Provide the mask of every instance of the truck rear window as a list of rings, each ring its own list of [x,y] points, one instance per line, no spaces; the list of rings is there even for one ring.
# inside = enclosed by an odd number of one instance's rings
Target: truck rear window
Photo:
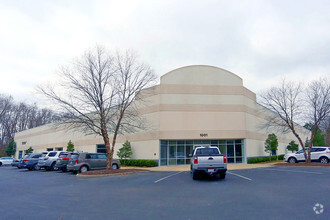
[[[216,148],[200,148],[199,150],[198,148],[195,155],[198,156],[219,156],[220,154],[218,149]]]

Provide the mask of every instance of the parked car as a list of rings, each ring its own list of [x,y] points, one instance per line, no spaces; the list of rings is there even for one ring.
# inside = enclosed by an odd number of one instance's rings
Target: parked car
[[[52,152],[48,152],[48,154],[46,156],[42,157],[39,158],[38,165],[41,168],[43,168],[48,171],[52,171],[58,168],[55,167],[56,163],[56,161],[59,157],[61,154],[65,154],[67,152],[61,151],[50,151]]]
[[[215,176],[221,179],[225,179],[226,175],[227,167],[227,161],[225,156],[221,154],[220,150],[216,147],[206,146],[202,146],[200,147],[196,147],[192,155],[191,164],[191,174],[193,179],[197,178],[198,174],[206,174],[210,176]]]
[[[30,170],[38,170],[41,168],[38,165],[39,158],[43,156],[45,154],[41,153],[31,153],[30,155],[23,160],[24,168],[26,168]]]
[[[56,163],[55,167],[60,170],[62,170],[62,172],[66,172],[67,170],[67,165],[69,162],[69,160],[72,154],[72,152],[65,152],[67,153],[62,153],[56,161]]]
[[[21,160],[17,159],[14,158],[11,164],[13,167],[17,167],[20,161]]]
[[[13,160],[13,158],[9,157],[1,157],[0,160],[0,166],[5,165],[11,165],[11,164]]]
[[[329,163],[330,159],[330,147],[312,147],[311,150],[311,160],[315,162],[325,163]],[[305,159],[303,151],[304,150],[301,150],[295,153],[286,154],[284,157],[284,160],[289,163],[305,162]]]
[[[73,153],[70,158],[67,166],[67,170],[75,173],[79,172],[82,173],[90,170],[101,169],[105,169],[107,166],[107,159],[106,154],[102,153],[89,153],[84,152],[80,153]],[[113,159],[112,168],[114,169],[118,169],[120,168],[120,164],[119,160],[115,159]]]
[[[25,154],[23,157],[23,158],[20,159],[17,165],[17,168],[20,169],[24,168],[25,165],[23,161],[25,159],[28,157],[29,157],[30,153],[29,154]]]

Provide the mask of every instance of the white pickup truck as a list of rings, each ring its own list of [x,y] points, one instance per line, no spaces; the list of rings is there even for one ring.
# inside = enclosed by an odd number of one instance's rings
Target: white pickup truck
[[[201,147],[196,147],[192,155],[191,162],[191,174],[193,179],[197,179],[199,173],[200,174],[206,174],[208,175],[217,177],[221,179],[225,179],[227,168],[227,160],[225,156],[221,154],[220,150],[216,147],[208,146],[203,146]]]

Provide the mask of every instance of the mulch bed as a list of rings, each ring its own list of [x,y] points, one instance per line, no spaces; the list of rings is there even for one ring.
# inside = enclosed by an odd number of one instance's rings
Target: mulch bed
[[[303,163],[299,162],[301,163],[296,163],[292,164],[288,163],[278,163],[273,165],[276,166],[286,166],[301,167],[307,167],[305,166],[310,167],[330,167],[330,166],[329,162],[328,164],[318,163]]]
[[[121,175],[130,174],[138,172],[148,171],[150,170],[142,169],[114,169],[110,170],[99,170],[89,171],[82,173],[78,174],[81,176],[88,176],[93,175],[91,176],[102,175]]]

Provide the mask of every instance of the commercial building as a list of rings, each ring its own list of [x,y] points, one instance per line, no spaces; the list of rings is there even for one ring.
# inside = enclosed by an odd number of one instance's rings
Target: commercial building
[[[195,145],[205,144],[218,146],[227,157],[229,163],[247,163],[247,158],[267,155],[264,151],[264,143],[269,133],[276,133],[279,141],[278,154],[285,154],[288,143],[296,138],[290,133],[285,134],[267,130],[262,126],[271,112],[259,105],[256,100],[256,94],[244,87],[242,78],[224,69],[211,66],[196,65],[179,68],[167,73],[160,78],[160,84],[141,92],[136,102],[140,112],[146,120],[148,129],[132,134],[123,135],[119,137],[116,147],[116,152],[126,140],[131,142],[134,159],[148,159],[157,160],[160,165],[180,165],[190,163],[189,155]],[[75,150],[91,152],[105,152],[102,138],[91,135],[87,136],[79,131],[69,131],[63,128],[55,128],[49,124],[18,133],[15,137],[17,144],[16,156],[19,157],[31,146],[35,152],[54,150],[66,150],[67,143],[70,139],[75,145]],[[304,140],[308,135],[308,131],[302,128],[298,128]]]

